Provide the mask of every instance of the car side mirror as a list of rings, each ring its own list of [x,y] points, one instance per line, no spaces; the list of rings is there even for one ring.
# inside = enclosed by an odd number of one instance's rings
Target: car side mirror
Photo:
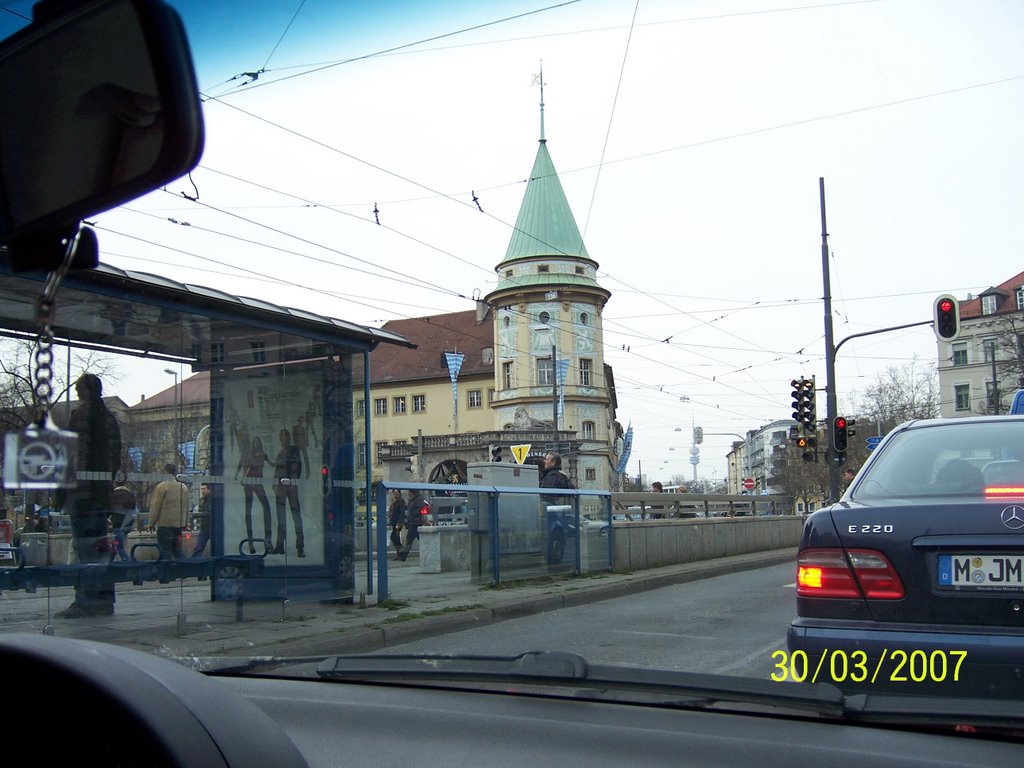
[[[203,123],[191,56],[180,17],[162,0],[45,0],[35,5],[33,22],[0,44],[0,241],[7,246],[13,270],[54,269],[63,257],[63,249],[44,247],[48,237],[59,240],[87,217],[145,194],[190,171],[198,161],[203,147]]]

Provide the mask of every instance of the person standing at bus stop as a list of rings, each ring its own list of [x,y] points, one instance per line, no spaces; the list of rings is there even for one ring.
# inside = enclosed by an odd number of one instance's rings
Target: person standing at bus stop
[[[59,496],[69,515],[73,545],[79,563],[109,563],[112,558],[112,546],[107,527],[108,516],[112,508],[113,476],[120,469],[121,453],[121,434],[117,420],[102,400],[102,380],[94,374],[84,372],[75,383],[78,405],[71,413],[68,427],[78,435],[78,481],[76,487]],[[59,618],[82,618],[114,614],[115,592],[113,580],[95,584],[84,578],[75,586],[75,598],[70,606],[55,615]]]
[[[150,504],[150,525],[156,529],[157,541],[161,558],[169,558],[178,559],[184,557],[181,539],[183,530],[187,524],[191,505],[188,487],[176,477],[176,466],[172,463],[166,463],[164,469],[171,476],[160,483],[154,489]]]

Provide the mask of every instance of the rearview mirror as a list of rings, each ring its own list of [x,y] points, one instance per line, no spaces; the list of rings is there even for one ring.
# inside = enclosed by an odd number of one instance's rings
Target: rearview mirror
[[[0,243],[9,243],[14,269],[45,268],[19,252],[15,242],[66,231],[83,219],[144,194],[190,171],[198,161],[203,146],[203,125],[191,57],[180,17],[161,0],[89,0],[70,3],[60,0],[36,3],[34,22],[0,44]]]

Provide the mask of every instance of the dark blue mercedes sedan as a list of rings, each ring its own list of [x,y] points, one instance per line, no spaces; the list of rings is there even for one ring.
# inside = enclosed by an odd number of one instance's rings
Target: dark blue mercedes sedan
[[[1024,416],[993,416],[908,422],[893,430],[879,445],[840,500],[806,518],[797,563],[797,616],[788,630],[788,646],[798,677],[860,690],[895,690],[910,694],[940,689],[956,695],[1024,696]]]

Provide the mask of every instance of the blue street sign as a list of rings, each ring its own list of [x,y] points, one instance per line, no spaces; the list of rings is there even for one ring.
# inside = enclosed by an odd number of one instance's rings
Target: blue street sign
[[[866,446],[869,451],[874,450],[884,437],[881,436],[871,436],[866,439]]]

